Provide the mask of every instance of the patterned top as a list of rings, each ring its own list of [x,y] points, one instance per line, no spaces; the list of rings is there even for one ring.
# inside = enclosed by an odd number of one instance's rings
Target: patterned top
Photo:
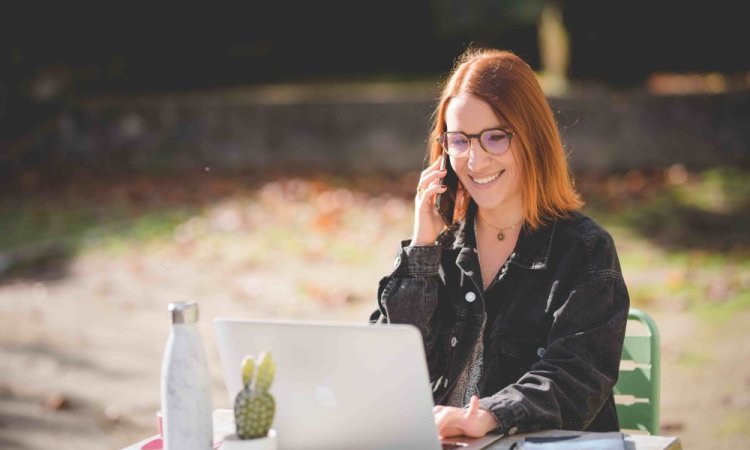
[[[482,375],[485,325],[487,320],[486,314],[480,329],[477,341],[474,346],[470,361],[466,364],[453,389],[448,395],[446,404],[449,406],[463,407],[469,404],[472,395],[479,395],[479,382]],[[499,277],[495,277],[500,281],[505,277],[509,265],[513,259],[516,253],[512,253],[499,270]],[[474,236],[476,236],[476,219],[473,225]],[[475,243],[475,249],[478,254],[478,247]]]
[[[479,395],[479,381],[481,376],[483,363],[483,338],[486,320],[481,325],[479,334],[480,338],[476,342],[470,361],[465,367],[451,392],[448,396],[446,403],[448,406],[461,407],[468,405],[472,395]]]

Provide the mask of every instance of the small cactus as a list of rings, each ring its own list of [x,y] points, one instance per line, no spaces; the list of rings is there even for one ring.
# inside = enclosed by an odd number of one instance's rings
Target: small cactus
[[[242,376],[244,387],[236,396],[234,408],[236,431],[237,436],[241,439],[251,439],[265,437],[271,428],[275,413],[275,400],[268,391],[273,381],[276,368],[270,353],[262,353],[259,357],[259,362],[256,369],[255,359],[249,355],[244,358],[242,364]]]

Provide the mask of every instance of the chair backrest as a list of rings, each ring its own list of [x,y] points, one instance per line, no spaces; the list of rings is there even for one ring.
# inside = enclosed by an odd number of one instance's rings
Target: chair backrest
[[[653,435],[659,434],[660,376],[660,338],[656,324],[648,314],[635,308],[631,308],[628,317],[628,323],[624,342],[618,381],[614,387],[615,399],[621,429],[646,431]]]

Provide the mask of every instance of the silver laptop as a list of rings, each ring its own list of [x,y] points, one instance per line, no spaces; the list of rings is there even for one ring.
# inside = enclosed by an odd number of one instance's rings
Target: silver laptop
[[[439,441],[432,411],[433,404],[421,334],[416,327],[408,325],[373,326],[365,324],[343,324],[312,322],[265,321],[218,318],[214,320],[215,333],[230,405],[241,388],[241,361],[247,354],[256,355],[270,350],[277,365],[276,375],[271,391],[276,400],[276,414],[273,425],[277,432],[280,450],[422,449],[437,450],[443,448],[480,449],[499,439],[501,435],[490,435],[479,439],[457,438]]]

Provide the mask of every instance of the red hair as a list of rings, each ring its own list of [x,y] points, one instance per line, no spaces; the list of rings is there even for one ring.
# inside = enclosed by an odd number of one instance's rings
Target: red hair
[[[462,93],[472,95],[486,102],[493,110],[500,120],[505,122],[514,133],[512,150],[523,175],[521,182],[524,208],[524,221],[533,231],[551,219],[567,216],[569,212],[579,209],[583,204],[579,194],[575,191],[558,129],[550,106],[533,71],[526,62],[511,52],[488,49],[468,49],[457,61],[447,80],[435,111],[429,142],[429,158],[431,163],[438,159],[444,152],[437,138],[446,131],[445,112],[450,100]],[[454,221],[465,218],[470,199],[468,192],[459,183]]]

